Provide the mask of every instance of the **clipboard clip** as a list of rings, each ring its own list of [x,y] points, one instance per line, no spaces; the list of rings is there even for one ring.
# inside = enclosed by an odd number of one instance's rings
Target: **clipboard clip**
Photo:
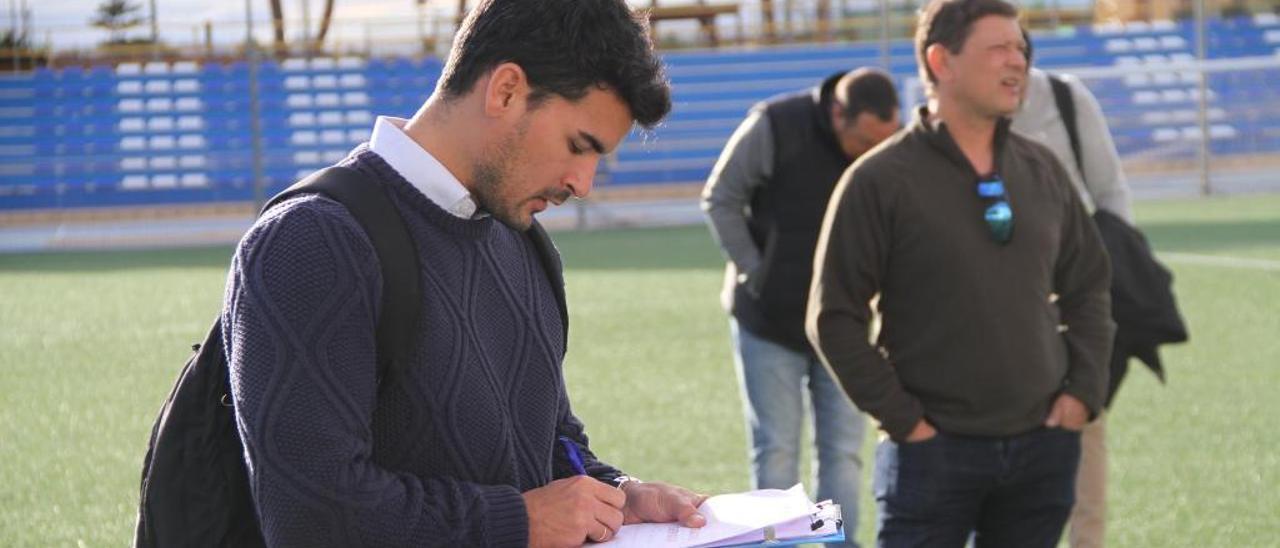
[[[818,511],[811,515],[811,531],[816,531],[826,525],[826,521],[822,516],[828,512],[835,515],[827,517],[833,520],[837,528],[841,528],[843,524],[842,514],[839,508],[829,508],[833,505],[831,500],[826,500],[816,504]]]

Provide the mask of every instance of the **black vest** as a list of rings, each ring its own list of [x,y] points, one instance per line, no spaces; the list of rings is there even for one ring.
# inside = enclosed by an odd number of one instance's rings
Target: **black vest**
[[[839,178],[852,162],[839,146],[830,119],[831,92],[841,73],[829,78],[819,87],[769,100],[764,107],[774,141],[774,159],[772,177],[754,193],[748,214],[748,228],[755,243],[762,253],[762,263],[756,273],[755,287],[760,288],[760,298],[753,298],[741,284],[735,287],[732,313],[741,325],[752,333],[801,352],[812,351],[803,329],[816,244],[828,201]]]

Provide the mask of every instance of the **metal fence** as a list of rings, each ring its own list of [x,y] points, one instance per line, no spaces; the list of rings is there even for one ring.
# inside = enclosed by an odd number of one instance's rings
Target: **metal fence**
[[[304,173],[330,162],[368,134],[374,114],[410,115],[430,92],[441,67],[439,55],[408,54],[279,56],[242,38],[240,50],[184,61],[177,55],[142,62],[71,64],[0,77],[0,223],[36,211],[74,212],[93,206],[252,203]],[[1269,188],[1280,148],[1280,104],[1273,90],[1280,89],[1280,17],[1261,14],[1235,18],[1071,26],[1035,30],[1039,65],[1082,77],[1101,101],[1138,196],[1244,191]],[[901,38],[887,41],[846,41],[669,51],[665,53],[676,92],[676,106],[669,121],[652,134],[634,137],[602,166],[602,193],[626,199],[587,202],[558,214],[576,226],[661,222],[697,215],[694,197],[725,141],[752,102],[809,85],[833,72],[861,65],[883,65],[898,78],[909,105],[919,99],[912,44]],[[431,19],[405,19],[413,49],[423,45],[418,29]],[[389,49],[399,41],[381,25],[372,42]],[[244,36],[268,36],[271,30],[254,25]],[[338,45],[344,33],[332,34]]]

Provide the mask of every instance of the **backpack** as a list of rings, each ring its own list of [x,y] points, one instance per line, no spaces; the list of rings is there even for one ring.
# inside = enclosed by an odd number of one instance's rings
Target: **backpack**
[[[220,546],[253,547],[265,546],[253,502],[229,384],[229,371],[223,349],[221,320],[219,316],[202,343],[192,346],[194,354],[187,362],[155,421],[144,460],[134,544],[135,548],[163,546]],[[409,359],[421,301],[417,255],[406,226],[381,185],[350,168],[328,167],[286,189],[265,205],[259,215],[280,202],[300,194],[319,193],[344,205],[365,231],[371,241],[382,268],[383,290],[376,337],[379,386]]]

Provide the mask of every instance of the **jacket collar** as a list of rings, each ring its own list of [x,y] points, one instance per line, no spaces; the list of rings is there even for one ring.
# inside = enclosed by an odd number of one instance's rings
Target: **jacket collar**
[[[917,108],[914,126],[912,131],[919,135],[945,158],[975,178],[985,174],[978,174],[952,137],[943,121],[930,117],[927,105]],[[994,157],[993,166],[998,173],[1005,147],[1010,131],[1011,119],[1002,116],[997,122],[995,130],[993,148]]]

